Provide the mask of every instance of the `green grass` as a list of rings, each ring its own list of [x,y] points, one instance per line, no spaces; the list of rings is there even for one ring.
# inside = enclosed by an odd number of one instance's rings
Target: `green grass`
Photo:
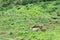
[[[60,40],[60,2],[56,1],[52,2],[44,2],[38,3],[28,4],[25,6],[20,5],[5,7],[7,8],[0,8],[0,40]],[[34,31],[30,29],[30,28],[34,26],[35,24],[39,24],[48,29],[47,30],[46,32],[40,31],[42,30]]]

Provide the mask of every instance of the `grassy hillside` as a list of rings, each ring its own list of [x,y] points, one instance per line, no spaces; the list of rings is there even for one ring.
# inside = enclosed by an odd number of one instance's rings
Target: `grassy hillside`
[[[11,6],[11,5],[5,8],[0,8],[0,40],[60,40],[60,2],[56,1],[52,1],[54,2],[43,2],[30,4],[24,5],[26,6],[21,5]],[[34,26],[36,23],[37,25],[37,23],[41,25],[46,28],[48,29],[46,30],[48,31],[44,32],[40,30],[36,31],[31,30],[30,28]]]

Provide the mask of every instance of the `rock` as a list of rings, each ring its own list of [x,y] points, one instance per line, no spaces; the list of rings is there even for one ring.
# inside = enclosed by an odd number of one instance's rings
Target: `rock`
[[[40,28],[43,28],[38,24],[37,24],[33,26],[32,29],[32,30],[37,31],[35,30],[40,30]]]
[[[35,31],[41,29],[39,28],[33,28],[31,29]]]
[[[35,25],[31,28],[41,28],[43,27],[38,24]]]
[[[40,30],[42,31],[46,31],[46,28],[41,28]]]

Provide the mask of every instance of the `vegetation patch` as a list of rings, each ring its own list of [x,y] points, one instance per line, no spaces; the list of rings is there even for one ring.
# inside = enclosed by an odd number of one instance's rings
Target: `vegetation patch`
[[[41,2],[35,3],[24,5],[18,5],[12,6],[14,5],[10,5],[7,7],[1,7],[0,10],[0,40],[60,40],[60,1],[56,1],[50,2],[52,1],[48,2],[49,1],[45,2]],[[30,28],[31,28],[35,25],[38,24],[44,27],[42,29],[46,28],[48,30],[44,31],[40,30],[36,31],[31,30]]]

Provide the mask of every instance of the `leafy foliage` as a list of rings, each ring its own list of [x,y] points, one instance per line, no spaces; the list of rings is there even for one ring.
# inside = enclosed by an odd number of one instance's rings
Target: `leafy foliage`
[[[60,2],[56,1],[53,2],[43,2],[30,4],[24,5],[26,6],[20,5],[13,6],[9,5],[8,7],[2,8],[4,7],[0,8],[0,40],[60,40]],[[44,32],[40,30],[36,31],[32,31],[30,28],[34,26],[36,23],[37,25],[37,23],[43,26],[44,27],[48,29],[46,30],[48,31]],[[14,0],[10,0],[12,1]]]
[[[5,7],[11,5],[25,5],[29,3],[41,2],[50,1],[57,1],[55,0],[0,0],[0,7]]]

